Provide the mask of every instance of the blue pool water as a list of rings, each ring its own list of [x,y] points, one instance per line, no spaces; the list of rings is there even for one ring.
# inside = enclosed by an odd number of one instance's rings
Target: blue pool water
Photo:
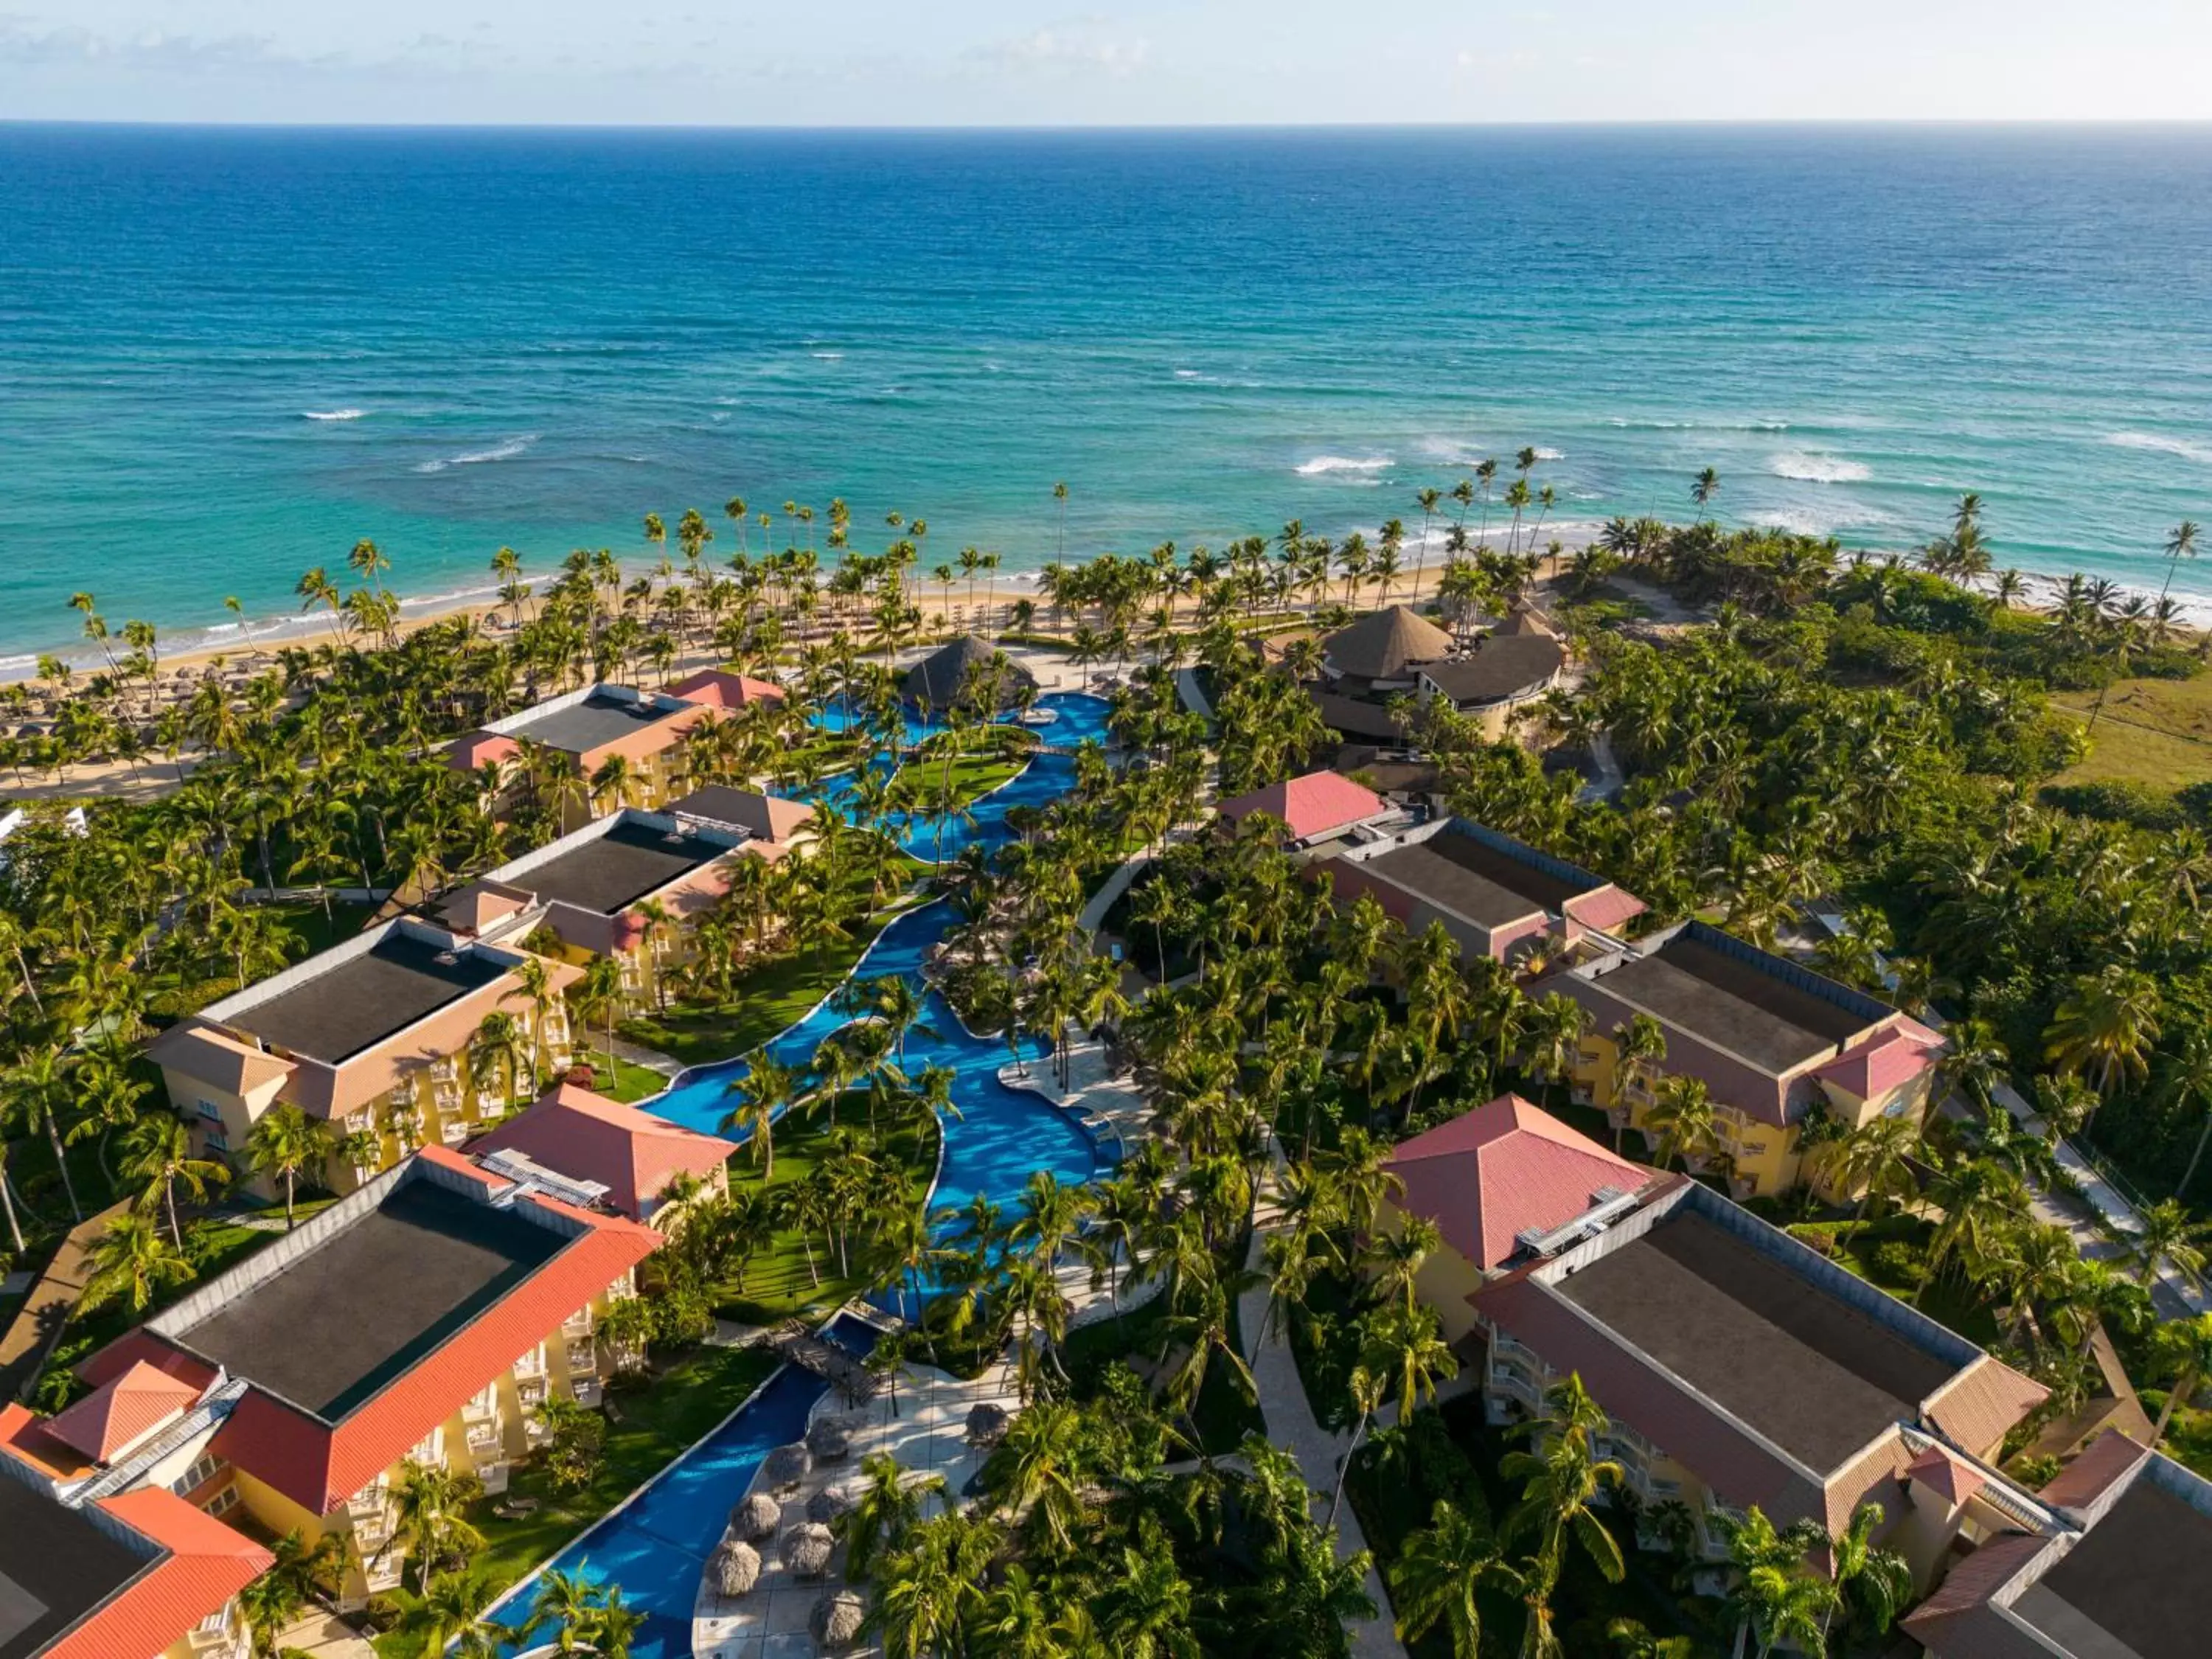
[[[550,1565],[597,1584],[619,1586],[626,1604],[647,1618],[630,1650],[633,1659],[683,1659],[691,1652],[690,1626],[696,1595],[706,1561],[721,1535],[729,1510],[739,1498],[769,1450],[802,1437],[811,1410],[829,1388],[822,1379],[795,1367],[785,1366],[726,1425],[700,1443],[626,1509],[562,1552]],[[520,1617],[519,1606],[501,1613],[503,1621]]]
[[[1016,837],[1006,816],[1016,806],[1044,807],[1073,788],[1075,770],[1071,751],[1085,742],[1106,743],[1109,705],[1105,699],[1083,693],[1051,693],[1038,698],[1036,708],[1052,710],[1058,717],[1051,726],[1034,729],[1048,748],[1007,784],[970,804],[968,818],[940,821],[920,815],[894,815],[888,825],[904,850],[915,858],[934,863],[951,862],[973,844],[994,849]],[[803,795],[847,811],[856,774],[849,772],[827,777]],[[909,708],[906,742],[910,749],[947,729],[934,719]],[[811,718],[821,729],[840,732],[855,723],[834,702]],[[878,755],[869,765],[878,770],[889,769],[889,758]]]

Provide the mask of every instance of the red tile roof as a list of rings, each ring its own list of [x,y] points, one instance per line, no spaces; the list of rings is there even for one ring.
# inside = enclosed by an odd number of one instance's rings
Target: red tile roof
[[[95,1465],[66,1445],[55,1440],[48,1431],[49,1419],[15,1402],[0,1403],[0,1454],[27,1466],[38,1478],[36,1484],[46,1484],[57,1480],[72,1480],[90,1472]]]
[[[156,1561],[46,1650],[41,1659],[136,1659],[161,1654],[219,1609],[274,1563],[271,1553],[167,1491],[152,1487],[100,1500],[100,1508],[161,1548]]]
[[[2037,1494],[2040,1502],[2051,1508],[2075,1511],[2085,1510],[2148,1455],[2147,1449],[2116,1431],[2107,1431],[2076,1457]]]
[[[1902,1025],[1886,1025],[1838,1057],[1817,1068],[1817,1074],[1861,1100],[1869,1100],[1907,1081],[1934,1065],[1943,1047],[1942,1040],[1905,1019]]]
[[[1986,1479],[1978,1468],[1939,1443],[1921,1453],[1906,1467],[1906,1475],[1937,1493],[1953,1506],[1963,1503],[1986,1486]]]
[[[318,1515],[328,1514],[457,1412],[463,1403],[657,1249],[661,1235],[629,1219],[581,1210],[536,1194],[522,1200],[581,1224],[582,1232],[442,1343],[333,1425],[258,1388],[247,1388],[210,1449]],[[79,1373],[96,1384],[142,1358],[169,1374],[206,1383],[212,1370],[147,1328],[139,1328],[87,1360]],[[489,1196],[514,1184],[441,1147],[430,1146],[415,1157],[462,1177]]]
[[[1940,1659],[2049,1659],[2051,1649],[2021,1627],[1992,1611],[1991,1600],[2031,1566],[2051,1540],[2033,1534],[2008,1534],[1989,1540],[1954,1565],[1940,1585],[1902,1623],[1903,1628]]]
[[[1924,1404],[1924,1413],[1940,1431],[1977,1457],[1989,1455],[2008,1432],[2049,1396],[2047,1388],[1996,1358],[1986,1355],[1973,1362]]]
[[[1303,842],[1385,813],[1389,809],[1377,794],[1332,771],[1320,771],[1257,790],[1219,805],[1221,817],[1235,824],[1253,812],[1263,812],[1286,823],[1293,837]]]
[[[1524,1099],[1509,1093],[1398,1146],[1388,1166],[1404,1183],[1399,1207],[1436,1220],[1450,1246],[1485,1271],[1501,1266],[1515,1253],[1516,1235],[1531,1228],[1550,1231],[1585,1211],[1601,1186],[1636,1192],[1657,1178],[1652,1171],[1616,1155]]]
[[[447,749],[447,765],[454,770],[474,772],[491,760],[502,762],[520,752],[520,744],[514,739],[502,734],[480,731],[457,738]]]
[[[546,1092],[533,1107],[501,1125],[470,1148],[474,1156],[512,1148],[564,1175],[605,1184],[613,1206],[638,1219],[676,1175],[686,1173],[709,1179],[737,1150],[736,1144],[686,1128],[651,1114],[605,1098],[588,1090],[563,1083]]]
[[[1563,913],[1581,925],[1601,932],[1612,933],[1650,908],[1643,901],[1618,886],[1608,884],[1589,893],[1568,898],[1562,906]]]
[[[161,1425],[191,1409],[200,1399],[200,1389],[140,1360],[54,1417],[46,1426],[46,1433],[96,1461],[106,1462]]]
[[[720,670],[702,669],[668,689],[668,695],[688,702],[728,709],[765,701],[782,702],[787,694],[782,687],[773,683]]]

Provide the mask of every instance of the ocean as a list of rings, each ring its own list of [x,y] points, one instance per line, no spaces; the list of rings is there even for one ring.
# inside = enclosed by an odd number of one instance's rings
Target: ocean
[[[1777,523],[1882,550],[1921,544],[1974,489],[2001,563],[2156,585],[2166,532],[2182,517],[2212,518],[2212,128],[1777,127],[931,133],[180,129],[0,125],[0,673],[76,635],[70,594],[89,589],[111,623],[145,617],[173,649],[227,624],[226,594],[252,619],[295,616],[296,578],[373,537],[418,598],[477,589],[502,544],[542,570],[580,544],[644,560],[641,515],[701,507],[731,551],[730,496],[768,511],[842,496],[866,545],[892,510],[927,520],[925,568],[974,544],[1032,568],[1065,544],[1068,556],[1276,532],[1289,519],[1331,535],[1421,516],[1413,493],[1534,445],[1561,522],[1687,510],[1691,475],[1716,466],[1725,521]],[[2176,586],[2212,599],[2212,562]]]

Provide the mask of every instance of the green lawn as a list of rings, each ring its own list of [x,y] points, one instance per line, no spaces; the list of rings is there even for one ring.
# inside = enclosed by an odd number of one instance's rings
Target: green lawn
[[[667,1013],[638,1015],[622,1022],[617,1030],[631,1042],[667,1055],[686,1066],[704,1064],[745,1054],[805,1015],[846,977],[890,915],[883,913],[852,925],[848,934],[799,955],[764,964],[737,981],[732,1000],[720,1004],[672,1003]]]
[[[485,1546],[472,1556],[471,1566],[501,1589],[520,1580],[704,1436],[739,1405],[775,1370],[780,1359],[766,1350],[706,1347],[684,1357],[655,1376],[647,1389],[611,1396],[622,1419],[610,1427],[604,1467],[590,1486],[568,1494],[554,1492],[541,1469],[525,1466],[511,1477],[507,1495],[535,1498],[540,1507],[529,1516],[507,1521],[491,1513],[495,1499],[480,1501],[469,1518],[485,1537]],[[383,1659],[420,1659],[423,1644],[416,1638],[396,1631],[377,1638],[375,1646]]]
[[[2090,752],[2083,761],[2051,778],[2051,782],[2060,786],[2103,782],[2136,783],[2163,791],[2212,778],[2212,743],[2130,722],[2135,716],[2117,720],[2110,702],[2092,734]]]
[[[1887,1216],[1858,1227],[1848,1222],[1802,1224],[1786,1229],[1795,1236],[1823,1249],[1838,1263],[1902,1300],[1911,1303],[1916,1287],[1911,1279],[1885,1269],[1878,1258],[1882,1246],[1903,1241],[1919,1257],[1923,1257],[1932,1224],[1912,1216]],[[2000,1334],[1992,1307],[1962,1282],[1955,1273],[1948,1272],[1943,1278],[1928,1286],[1918,1304],[1919,1311],[1984,1349],[1997,1346]]]
[[[659,1093],[669,1086],[670,1079],[659,1072],[616,1055],[612,1073],[608,1070],[608,1059],[604,1050],[592,1049],[588,1055],[593,1069],[592,1090],[605,1097],[623,1103],[632,1103]],[[580,1053],[574,1057],[580,1062],[586,1056]]]
[[[741,1322],[760,1326],[781,1322],[810,1308],[831,1309],[872,1288],[864,1272],[840,1275],[836,1258],[815,1237],[811,1267],[805,1238],[798,1230],[784,1229],[748,1257],[742,1293],[732,1285],[719,1311]],[[934,1173],[940,1133],[936,1123],[911,1117],[870,1135],[866,1093],[855,1091],[839,1103],[836,1127],[860,1131],[880,1167],[874,1179],[885,1184],[903,1178],[915,1204],[921,1203]],[[750,1146],[737,1156],[730,1168],[732,1194],[785,1189],[808,1178],[823,1155],[831,1127],[827,1110],[811,1106],[787,1115],[774,1126],[774,1181],[765,1182]]]

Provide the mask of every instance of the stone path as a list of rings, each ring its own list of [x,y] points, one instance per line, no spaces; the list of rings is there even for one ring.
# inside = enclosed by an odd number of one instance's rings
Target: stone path
[[[1264,1281],[1243,1293],[1238,1301],[1238,1317],[1271,1442],[1294,1453],[1315,1495],[1313,1509],[1316,1521],[1324,1517],[1340,1465],[1351,1451],[1351,1437],[1325,1429],[1318,1423],[1308,1401],[1285,1329],[1273,1329],[1263,1344],[1256,1340],[1267,1318],[1269,1291]],[[1395,1632],[1391,1606],[1377,1571],[1370,1559],[1364,1586],[1378,1611],[1377,1617],[1350,1625],[1353,1652],[1360,1659],[1407,1659],[1406,1649]],[[1278,1218],[1270,1194],[1263,1194],[1257,1208],[1246,1266],[1254,1271],[1263,1271],[1262,1248]],[[1358,1518],[1348,1500],[1340,1507],[1336,1519],[1338,1558],[1342,1561],[1367,1548]],[[1271,1175],[1283,1168],[1279,1147],[1271,1146]]]

